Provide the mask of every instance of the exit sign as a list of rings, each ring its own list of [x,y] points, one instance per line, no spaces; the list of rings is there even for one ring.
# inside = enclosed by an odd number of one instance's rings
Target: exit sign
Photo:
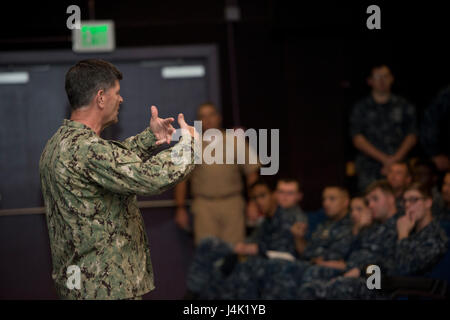
[[[81,21],[80,29],[74,29],[72,32],[72,49],[76,52],[107,52],[115,50],[115,41],[114,22],[110,20],[106,20],[104,21]]]

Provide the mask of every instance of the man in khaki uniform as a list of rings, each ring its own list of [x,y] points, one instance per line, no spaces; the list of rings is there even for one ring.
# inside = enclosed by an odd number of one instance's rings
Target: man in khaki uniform
[[[226,144],[226,137],[225,130],[221,129],[221,117],[212,103],[206,103],[199,106],[197,113],[198,118],[202,123],[203,132],[209,129],[218,129],[222,132],[224,149],[223,154],[224,159],[223,164],[212,163],[208,165],[203,158],[202,164],[196,166],[189,178],[193,200],[191,208],[194,218],[193,222],[195,243],[198,244],[201,239],[211,236],[217,237],[233,245],[244,240],[245,236],[245,211],[246,205],[243,196],[244,185],[242,175],[245,176],[247,186],[252,184],[258,177],[259,164],[249,164],[249,152],[253,152],[246,142],[245,151],[246,155],[245,164],[236,164],[237,144],[235,139],[234,164],[225,164],[226,156],[225,148]],[[177,206],[175,221],[180,228],[187,229],[189,224],[188,214],[185,205],[188,184],[184,181],[175,187],[175,198]],[[202,156],[209,143],[203,141]]]

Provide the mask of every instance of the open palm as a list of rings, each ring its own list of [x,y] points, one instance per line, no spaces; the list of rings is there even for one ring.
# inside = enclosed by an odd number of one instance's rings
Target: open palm
[[[157,140],[156,142],[157,146],[166,142],[170,144],[172,136],[175,131],[174,127],[171,125],[174,120],[172,117],[164,119],[158,117],[158,110],[155,106],[151,106],[151,111],[150,128]]]

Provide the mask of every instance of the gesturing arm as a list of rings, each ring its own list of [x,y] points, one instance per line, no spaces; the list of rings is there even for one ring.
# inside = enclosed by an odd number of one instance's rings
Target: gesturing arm
[[[174,147],[167,149],[144,161],[135,153],[118,142],[101,140],[88,146],[85,156],[87,160],[84,172],[88,179],[92,180],[106,189],[116,193],[123,194],[151,195],[160,193],[168,189],[183,179],[191,172],[194,167],[194,139],[191,138],[194,133],[193,128],[187,125],[182,115],[179,115],[180,128],[185,129],[179,142]]]
[[[149,127],[139,134],[126,139],[121,143],[124,147],[134,152],[144,161],[148,160],[153,150],[158,146],[166,142],[169,144],[175,130],[171,124],[175,120],[172,118],[163,119],[158,117],[158,110],[155,106],[151,106],[151,118]]]

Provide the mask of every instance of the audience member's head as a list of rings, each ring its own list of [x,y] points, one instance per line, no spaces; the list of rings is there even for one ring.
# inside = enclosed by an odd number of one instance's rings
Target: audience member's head
[[[418,182],[414,182],[409,186],[407,187],[403,196],[404,205],[405,209],[405,213],[411,215],[411,218],[416,221],[416,225],[422,225],[426,221],[431,220],[431,210],[433,201],[431,191],[427,186]]]
[[[361,225],[369,225],[371,224],[373,219],[371,211],[367,205],[364,198],[362,197],[355,197],[351,199],[350,207],[351,209],[351,218],[354,224]]]
[[[437,174],[437,170],[433,162],[429,160],[419,159],[421,160],[416,161],[412,167],[412,177],[414,182],[418,182],[425,185],[429,188],[434,188],[432,187],[436,185],[438,177]]]
[[[345,188],[338,186],[329,186],[324,189],[322,199],[323,197],[323,206],[326,214],[329,218],[337,220],[345,216],[348,212],[349,202],[350,201],[349,192]]]
[[[442,198],[446,207],[450,208],[450,171],[448,171],[445,175],[443,180],[441,192],[442,192]]]
[[[202,130],[205,131],[213,128],[218,130],[221,126],[222,119],[216,107],[213,103],[207,102],[200,105],[197,110],[197,119],[201,121],[202,121]]]
[[[407,186],[411,183],[412,179],[409,169],[408,163],[404,162],[394,162],[388,169],[387,179],[389,183],[393,189],[396,197],[400,197]]]
[[[287,209],[295,206],[299,204],[303,197],[303,192],[302,194],[300,183],[296,179],[288,178],[282,178],[278,180],[275,193],[278,203],[281,207]]]
[[[367,80],[368,85],[371,87],[373,92],[381,94],[389,94],[391,90],[392,85],[394,81],[394,78],[390,69],[386,64],[375,64],[377,65],[372,65],[370,74]]]
[[[261,179],[259,179],[250,186],[250,197],[256,204],[258,208],[264,215],[264,216],[268,217],[272,216],[275,212],[277,207],[277,201],[274,193],[269,183]]]
[[[365,194],[365,198],[369,208],[371,209],[373,218],[374,220],[383,221],[387,220],[394,215],[397,211],[395,197],[394,192],[391,186],[387,180],[379,180],[370,184],[367,188]]]

